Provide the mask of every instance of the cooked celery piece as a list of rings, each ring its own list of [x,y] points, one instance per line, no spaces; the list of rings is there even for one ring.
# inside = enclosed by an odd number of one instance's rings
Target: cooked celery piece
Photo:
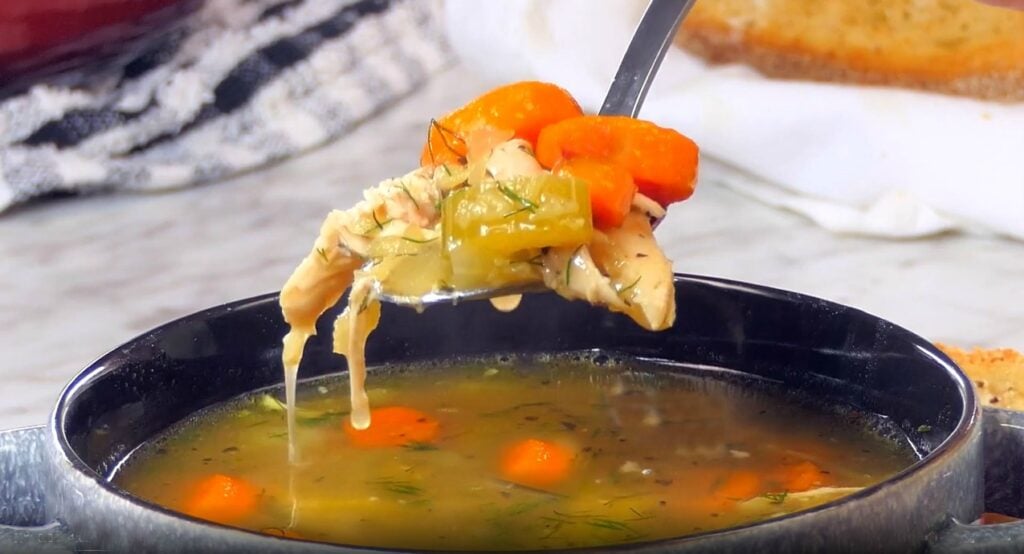
[[[438,235],[432,237],[425,233],[408,233],[409,236],[392,236],[379,238],[371,245],[370,256],[373,264],[369,271],[390,295],[418,297],[430,292],[448,282],[450,273],[448,260],[441,254],[441,239]]]
[[[443,251],[450,261],[452,271],[450,284],[456,287],[496,286],[540,278],[534,260],[544,247],[586,244],[590,241],[593,231],[588,191],[585,183],[579,180],[549,175],[496,181],[492,180],[453,191],[442,203]]]

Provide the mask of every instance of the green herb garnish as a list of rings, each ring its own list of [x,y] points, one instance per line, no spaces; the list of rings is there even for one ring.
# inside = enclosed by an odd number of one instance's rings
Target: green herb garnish
[[[357,311],[357,315],[361,314],[368,308],[370,299],[370,295],[368,294],[363,296],[359,307]]]
[[[506,218],[512,217],[521,213],[526,212],[535,213],[535,209],[529,206],[525,206],[518,209],[507,213],[502,216]]]
[[[513,406],[499,410],[481,413],[480,416],[495,416],[510,413],[525,408],[550,405],[551,402],[542,401],[540,402],[530,402],[513,405]]]
[[[438,447],[430,443],[414,441],[407,443],[403,444],[402,447],[408,450],[413,451],[433,451],[438,450]]]
[[[323,425],[334,421],[339,418],[346,417],[349,413],[348,411],[326,411],[316,415],[304,417],[297,417],[296,422],[299,425],[309,427],[313,427]]]
[[[523,208],[505,215],[505,217],[524,211],[529,211],[534,214],[538,206],[533,202],[521,196],[503,184],[499,183],[498,186],[499,191],[513,202],[520,204]]]
[[[632,283],[625,287],[619,290],[619,295],[623,295],[633,289],[639,283],[643,276],[638,276]]]
[[[377,229],[381,231],[383,230],[384,226],[392,221],[392,218],[382,222],[378,219],[375,211],[371,211],[371,215]]]
[[[591,526],[605,529],[628,532],[634,534],[636,534],[634,530],[623,522],[605,518],[594,518],[587,521],[586,523]]]
[[[631,494],[616,496],[602,503],[605,506],[610,506],[614,503],[619,501],[626,500],[634,499],[640,497],[647,496],[651,493],[638,493],[634,494]]]
[[[412,202],[417,209],[418,210],[420,206],[416,200],[408,189],[404,184],[399,184],[399,186],[407,196]]]
[[[319,256],[320,256],[324,263],[328,263],[329,261],[327,254],[325,249],[319,247],[315,249],[315,250]]]
[[[407,481],[394,480],[390,479],[382,479],[368,482],[370,484],[382,487],[386,491],[402,495],[417,496],[423,494],[423,489]]]
[[[403,236],[402,235],[401,239],[411,242],[419,244],[423,244],[432,242],[437,240],[437,236],[429,239],[417,239],[409,237]]]
[[[533,501],[525,501],[514,504],[502,511],[505,516],[510,516],[522,514],[531,511],[550,501],[548,500],[535,500]]]
[[[917,432],[920,433],[927,433],[931,431],[932,431],[932,427],[929,425],[924,424],[926,425],[921,425],[917,428]]]
[[[459,135],[450,129],[440,125],[437,120],[432,118],[428,127],[427,140],[428,153],[431,159],[432,166],[436,164],[435,154],[430,140],[433,132],[436,129],[442,142],[447,149],[456,155],[460,162],[465,163],[466,158],[448,142],[445,133],[447,133],[456,140],[463,143],[466,142]]]
[[[786,499],[788,495],[787,491],[773,493],[771,492],[760,495],[760,497],[764,498],[768,500],[773,504],[782,504]]]
[[[655,517],[653,514],[646,513],[638,510],[634,508],[630,507],[630,511],[637,516],[626,521],[637,521],[651,519]]]

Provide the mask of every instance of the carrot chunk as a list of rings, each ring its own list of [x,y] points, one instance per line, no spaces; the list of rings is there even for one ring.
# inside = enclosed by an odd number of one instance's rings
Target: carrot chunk
[[[480,96],[458,109],[431,123],[420,160],[421,166],[433,166],[452,163],[463,163],[467,153],[465,139],[468,132],[476,128],[485,126],[514,132],[514,136],[535,144],[541,129],[553,123],[583,114],[581,108],[568,92],[553,84],[534,81],[524,81],[501,86]]]
[[[543,128],[537,140],[536,153],[538,161],[545,167],[550,169],[563,159],[588,158],[613,163],[624,167],[631,175],[641,193],[665,205],[687,199],[694,191],[699,151],[694,141],[671,129],[663,128],[649,122],[622,116],[583,116],[561,121]]]
[[[805,461],[797,464],[783,466],[779,469],[777,477],[783,485],[786,491],[791,492],[802,492],[824,485],[826,480],[827,475],[823,473],[820,467],[809,461]]]
[[[758,474],[752,471],[736,471],[727,477],[715,490],[714,495],[718,498],[735,502],[747,500],[756,496],[762,492],[762,479]]]
[[[391,406],[371,410],[371,422],[370,427],[364,430],[356,430],[347,418],[344,424],[345,432],[354,445],[365,448],[373,448],[399,446],[411,443],[429,443],[436,439],[439,429],[439,424],[437,420],[422,412],[412,408],[400,406]]]
[[[184,513],[199,518],[226,524],[237,523],[255,511],[261,492],[257,487],[242,479],[222,474],[213,474],[198,482],[185,506]]]
[[[559,484],[569,477],[575,455],[570,449],[555,443],[532,438],[515,443],[505,450],[501,460],[501,475],[508,481],[529,487],[546,488]]]
[[[576,158],[569,160],[563,160],[556,165],[555,173],[575,177],[587,183],[591,202],[593,221],[596,227],[603,229],[616,228],[620,226],[629,212],[637,189],[632,177],[626,169],[618,165],[588,158]]]

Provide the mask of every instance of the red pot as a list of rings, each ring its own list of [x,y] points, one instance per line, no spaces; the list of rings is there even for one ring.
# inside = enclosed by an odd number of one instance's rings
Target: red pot
[[[165,38],[202,4],[202,0],[1,0],[0,5],[0,94],[10,94],[42,78],[60,75],[66,81],[76,81],[100,68],[117,68]]]

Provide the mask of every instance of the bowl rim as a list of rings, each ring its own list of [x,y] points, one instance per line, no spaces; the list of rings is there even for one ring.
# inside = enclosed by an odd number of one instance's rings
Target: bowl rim
[[[926,339],[901,326],[861,309],[806,294],[748,282],[693,274],[673,273],[673,286],[688,282],[797,302],[811,302],[823,307],[837,308],[889,324],[888,332],[898,334],[943,369],[956,386],[963,401],[963,409],[951,433],[927,455],[888,478],[846,496],[806,509],[779,516],[729,527],[674,537],[615,545],[557,550],[526,550],[517,552],[619,551],[659,545],[676,544],[738,533],[758,526],[775,524],[842,508],[848,504],[868,499],[889,487],[903,483],[925,470],[941,463],[979,432],[982,413],[970,379],[947,355]],[[264,539],[330,546],[342,550],[349,548],[380,552],[396,552],[393,548],[344,544],[304,539],[288,539],[196,518],[135,496],[117,487],[107,478],[95,471],[79,457],[68,441],[63,422],[67,409],[82,390],[118,367],[105,365],[109,358],[140,339],[190,321],[246,308],[277,300],[280,292],[270,292],[209,307],[174,319],[139,334],[97,358],[76,374],[62,390],[47,423],[51,444],[55,445],[64,463],[102,490],[135,507],[206,528],[213,532],[234,532]],[[441,550],[417,549],[406,552],[441,552]]]

